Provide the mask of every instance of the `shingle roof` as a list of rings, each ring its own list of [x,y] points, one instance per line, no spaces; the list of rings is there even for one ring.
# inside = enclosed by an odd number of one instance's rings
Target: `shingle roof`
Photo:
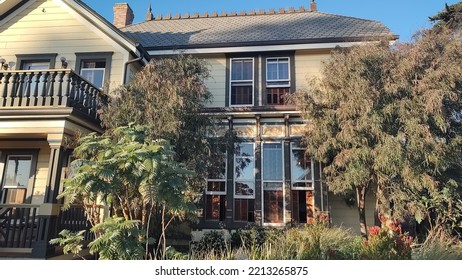
[[[266,45],[325,42],[344,42],[364,40],[380,37],[391,36],[398,37],[381,22],[325,13],[300,10],[288,10],[286,11],[254,12],[250,15],[243,12],[239,14],[233,13],[226,15],[216,15],[218,14],[202,15],[195,14],[191,16],[187,15],[181,17],[177,15],[173,17],[169,16],[128,26],[120,30],[148,49],[182,49],[206,47]]]

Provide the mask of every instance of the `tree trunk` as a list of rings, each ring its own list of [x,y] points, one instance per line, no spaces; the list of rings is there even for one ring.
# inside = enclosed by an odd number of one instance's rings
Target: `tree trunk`
[[[366,223],[365,204],[365,198],[368,186],[363,186],[361,187],[357,187],[356,190],[356,198],[359,215],[360,228],[361,236],[367,239],[367,227]]]
[[[380,215],[382,215],[382,205],[383,193],[382,187],[379,185],[377,186],[376,201],[374,215],[374,225],[377,226],[381,226],[381,222]]]

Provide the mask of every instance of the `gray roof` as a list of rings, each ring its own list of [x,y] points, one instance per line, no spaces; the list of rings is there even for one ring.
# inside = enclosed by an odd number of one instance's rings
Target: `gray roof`
[[[380,37],[393,36],[396,40],[397,36],[381,22],[319,12],[292,10],[293,11],[263,12],[243,15],[239,14],[219,15],[215,14],[207,15],[179,16],[159,18],[128,26],[121,29],[125,34],[141,44],[147,49],[153,50],[232,46],[250,46],[307,43],[338,42],[346,42],[376,39]]]

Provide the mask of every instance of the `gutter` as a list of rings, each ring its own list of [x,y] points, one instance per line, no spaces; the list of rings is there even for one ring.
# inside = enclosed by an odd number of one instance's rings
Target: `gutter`
[[[126,84],[127,76],[128,65],[139,61],[143,60],[143,58],[141,55],[140,57],[130,60],[126,61],[124,64],[124,70],[123,85],[125,85]]]

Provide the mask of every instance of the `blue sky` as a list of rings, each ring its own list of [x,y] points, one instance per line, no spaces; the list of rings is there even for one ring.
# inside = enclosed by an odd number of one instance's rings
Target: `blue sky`
[[[400,41],[410,41],[413,34],[418,30],[430,26],[428,17],[435,14],[444,8],[444,3],[454,4],[460,1],[418,0],[316,0],[319,11],[324,12],[381,21],[386,25],[396,34],[400,35]],[[154,15],[171,13],[173,15],[177,13],[212,12],[217,11],[218,13],[244,10],[248,11],[261,9],[280,8],[298,7],[302,6],[309,7],[311,0],[287,0],[283,1],[269,0],[115,0],[82,0],[112,23],[113,17],[113,13],[112,8],[115,3],[128,3],[134,11],[135,17],[135,23],[143,21],[149,5],[151,3]]]

